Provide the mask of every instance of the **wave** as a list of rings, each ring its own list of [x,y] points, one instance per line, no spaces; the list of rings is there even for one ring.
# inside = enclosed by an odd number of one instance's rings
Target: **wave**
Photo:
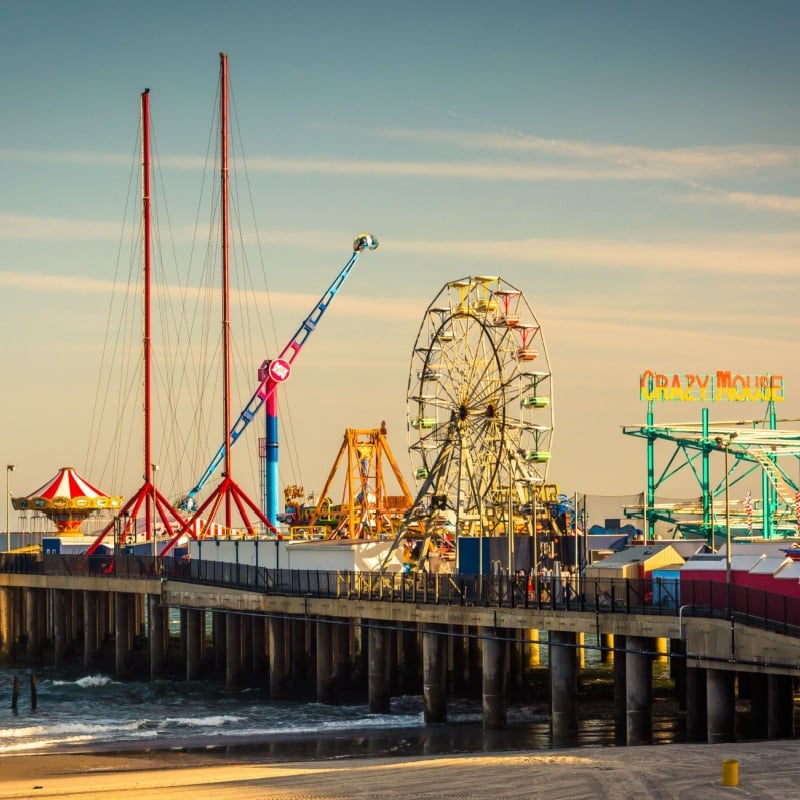
[[[228,715],[214,715],[194,718],[173,717],[160,720],[144,719],[123,723],[107,721],[63,723],[0,729],[0,756],[32,750],[50,750],[58,747],[170,737],[179,737],[184,732],[191,738],[233,737],[242,739],[280,734],[310,734],[345,732],[361,729],[400,728],[423,728],[425,723],[422,715],[404,716],[381,716],[321,721],[308,720],[299,722],[287,719],[286,724],[258,725],[252,719]]]
[[[157,723],[159,728],[174,727],[185,727],[194,728],[209,727],[213,728],[231,725],[245,720],[245,717],[226,715],[217,715],[213,716],[199,717],[194,718],[188,717],[169,717]]]
[[[208,684],[173,681],[143,683],[118,681],[112,676],[97,673],[83,676],[53,671],[41,681],[38,709],[20,709],[21,713],[12,715],[8,709],[0,707],[0,755],[78,747],[135,746],[141,741],[180,742],[183,746],[192,742],[239,742],[251,739],[305,738],[312,742],[320,735],[379,735],[382,729],[420,730],[425,727],[422,698],[415,695],[392,698],[391,714],[371,714],[364,704],[333,706],[318,703],[264,702],[264,689],[232,694]],[[481,719],[479,705],[457,703],[447,710],[449,721],[456,723]],[[0,685],[9,672],[0,667]]]
[[[60,737],[56,739],[40,738],[7,744],[0,745],[0,755],[8,755],[33,750],[48,750],[54,748],[77,744],[85,743],[93,741],[93,737],[89,736],[77,736],[73,737]]]
[[[58,680],[49,681],[50,685],[58,687],[65,686],[78,686],[82,688],[97,688],[120,683],[107,676],[101,675],[92,675],[80,678],[74,681]]]
[[[0,741],[11,739],[21,739],[45,735],[49,736],[72,735],[83,735],[94,736],[118,733],[126,733],[135,732],[147,724],[147,720],[139,720],[121,723],[109,720],[105,721],[99,720],[93,723],[77,722],[67,722],[59,724],[47,724],[23,727],[0,729]]]

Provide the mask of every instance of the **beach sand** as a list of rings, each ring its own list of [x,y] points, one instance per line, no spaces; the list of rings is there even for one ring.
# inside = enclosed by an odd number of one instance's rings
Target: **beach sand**
[[[767,742],[715,745],[691,744],[539,751],[522,753],[398,758],[370,758],[278,763],[254,756],[157,751],[146,753],[82,753],[0,757],[0,799],[57,798],[120,800],[285,800],[387,800],[391,798],[445,800],[509,799],[585,800],[601,798],[612,800],[750,798],[785,800],[800,798],[800,739]],[[723,761],[737,761],[737,766],[724,769],[728,783],[738,771],[738,785],[723,785]]]

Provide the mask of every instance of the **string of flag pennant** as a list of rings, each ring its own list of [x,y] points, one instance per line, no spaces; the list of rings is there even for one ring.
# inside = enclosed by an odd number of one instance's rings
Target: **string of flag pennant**
[[[747,532],[752,532],[753,522],[753,510],[752,495],[750,490],[748,490],[745,497],[744,504],[744,508],[746,515]],[[797,496],[800,496],[799,492]]]
[[[745,513],[747,531],[752,533],[753,525],[753,505],[752,494],[749,489],[745,496],[743,505]],[[794,505],[796,525],[798,532],[800,536],[800,489],[795,494],[795,500]]]

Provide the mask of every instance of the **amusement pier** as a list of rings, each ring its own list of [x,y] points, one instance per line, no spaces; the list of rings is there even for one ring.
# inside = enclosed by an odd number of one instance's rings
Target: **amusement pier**
[[[149,89],[142,93],[142,484],[129,498],[75,467],[55,465],[36,488],[18,495],[9,490],[14,464],[7,464],[5,537],[0,555],[0,659],[5,666],[82,665],[86,670],[109,669],[120,679],[217,680],[230,690],[262,686],[271,700],[302,699],[333,705],[363,694],[372,713],[389,714],[392,696],[421,694],[426,724],[446,723],[449,704],[461,696],[480,697],[485,729],[505,729],[514,697],[534,695],[548,706],[553,743],[568,745],[576,740],[590,661],[610,671],[616,740],[629,746],[653,743],[655,666],[667,664],[670,695],[683,716],[687,740],[713,743],[794,737],[800,652],[800,434],[777,415],[786,394],[782,375],[741,375],[727,368],[708,375],[642,371],[638,391],[648,410],[645,424],[626,426],[621,433],[644,440],[645,491],[616,502],[562,493],[550,469],[554,440],[554,376],[540,323],[521,289],[496,275],[470,275],[447,281],[424,311],[411,354],[406,401],[410,480],[390,448],[386,424],[346,429],[325,485],[309,492],[299,483],[279,486],[278,396],[305,347],[361,256],[380,258],[378,237],[365,231],[356,235],[344,265],[278,355],[259,363],[255,388],[238,416],[232,413],[228,98],[227,56],[220,54],[220,220],[222,352],[221,443],[189,491],[169,498],[151,434],[152,382]],[[258,442],[259,497],[253,500],[237,481],[232,450],[243,450],[253,423],[263,426]],[[655,418],[665,402],[694,416],[691,422],[663,425]],[[738,408],[734,421],[714,422],[709,409]],[[696,487],[688,493],[669,491],[677,476]]]

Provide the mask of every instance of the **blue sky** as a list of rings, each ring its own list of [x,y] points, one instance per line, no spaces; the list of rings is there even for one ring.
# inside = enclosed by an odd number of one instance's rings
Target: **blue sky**
[[[353,234],[369,229],[383,246],[362,258],[300,358],[281,405],[287,422],[282,480],[321,489],[346,428],[374,428],[384,419],[397,460],[407,469],[406,398],[412,349],[425,309],[447,281],[470,275],[498,275],[522,290],[542,327],[553,377],[555,432],[549,477],[566,491],[617,495],[642,490],[646,457],[640,440],[621,435],[621,426],[644,423],[646,408],[637,395],[641,371],[784,374],[787,394],[778,416],[800,417],[797,334],[800,131],[796,93],[800,7],[793,3],[508,2],[230,2],[54,3],[0,0],[0,81],[4,106],[0,121],[0,332],[4,339],[1,446],[7,463],[18,464],[11,493],[31,492],[62,466],[73,465],[108,492],[130,494],[141,480],[138,421],[115,416],[128,452],[113,457],[98,386],[118,318],[108,316],[121,276],[128,276],[122,230],[135,198],[140,91],[149,86],[157,166],[160,247],[175,256],[177,276],[197,254],[198,201],[212,176],[207,170],[221,49],[229,53],[236,149],[248,179],[237,184],[242,229],[248,263],[263,269],[270,296],[258,315],[267,343],[252,343],[252,367],[284,345],[346,259]],[[153,442],[163,479],[174,495],[190,487],[222,439],[215,421],[177,455],[165,436]],[[674,404],[656,407],[657,422],[699,421],[700,408]],[[716,404],[711,420],[759,418],[764,407]],[[242,485],[255,487],[255,455],[237,455]],[[243,375],[232,404],[236,414],[254,388]],[[210,334],[194,330],[190,343],[194,357]],[[137,320],[127,321],[135,350]]]

